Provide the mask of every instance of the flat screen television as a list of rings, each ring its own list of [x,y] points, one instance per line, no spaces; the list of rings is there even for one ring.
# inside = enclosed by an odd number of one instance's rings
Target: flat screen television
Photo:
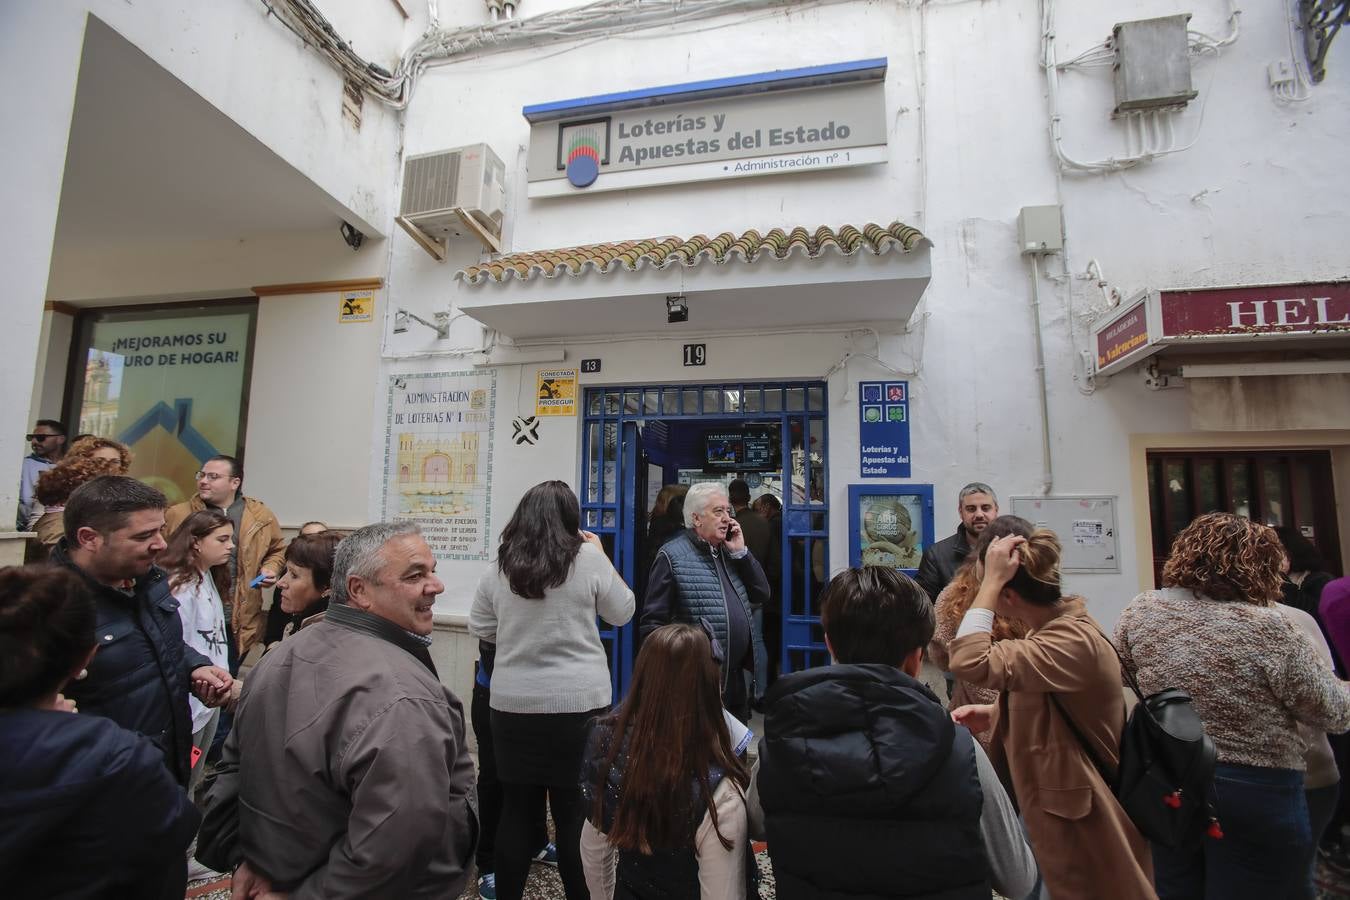
[[[707,432],[705,436],[705,468],[710,469],[738,469],[744,466],[745,445],[744,434],[739,430],[718,430]]]

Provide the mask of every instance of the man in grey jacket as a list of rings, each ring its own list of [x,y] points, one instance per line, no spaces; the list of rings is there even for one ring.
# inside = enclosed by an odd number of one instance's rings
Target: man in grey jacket
[[[416,526],[410,523],[380,523],[355,531],[337,547],[332,578],[333,598],[325,620],[305,628],[266,655],[248,678],[218,776],[208,795],[207,828],[214,842],[198,855],[206,862],[237,864],[233,895],[252,897],[274,890],[298,898],[457,897],[465,885],[477,835],[473,767],[467,752],[462,704],[439,680],[429,654],[433,600],[445,587],[435,574],[435,560]],[[238,828],[212,826],[234,815]]]

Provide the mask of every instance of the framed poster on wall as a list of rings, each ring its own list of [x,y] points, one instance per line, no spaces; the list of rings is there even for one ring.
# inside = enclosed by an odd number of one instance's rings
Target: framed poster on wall
[[[134,458],[129,474],[161,490],[172,504],[195,495],[195,474],[206,460],[218,453],[241,457],[245,443],[257,298],[90,309],[79,312],[67,381],[64,418],[71,434],[84,433],[115,439],[129,446]]]
[[[436,558],[448,560],[487,560],[492,548],[491,507],[496,379],[495,369],[412,373],[390,375],[385,438],[384,515],[387,521],[416,521]]]
[[[924,549],[934,540],[933,503],[933,486],[928,484],[884,485],[854,485],[849,486],[849,526],[850,562],[851,566],[874,565],[888,566],[912,575],[916,572]]]

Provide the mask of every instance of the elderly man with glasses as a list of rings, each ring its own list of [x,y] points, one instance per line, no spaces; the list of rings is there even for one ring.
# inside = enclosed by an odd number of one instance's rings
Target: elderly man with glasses
[[[701,624],[710,631],[722,670],[722,695],[724,707],[743,722],[749,722],[751,692],[747,692],[745,671],[754,672],[757,651],[751,637],[752,608],[768,601],[771,588],[759,561],[749,552],[726,491],[720,483],[706,482],[693,485],[685,496],[684,515],[686,528],[660,548],[653,562],[640,623],[642,636],[670,622]]]
[[[262,607],[261,588],[273,585],[283,570],[285,545],[277,518],[261,501],[241,494],[243,470],[240,461],[228,455],[218,455],[206,461],[196,476],[197,493],[190,500],[171,506],[166,515],[166,536],[171,535],[191,513],[208,508],[218,509],[229,518],[234,528],[235,549],[228,564],[232,587],[224,598],[226,618],[239,662],[232,661],[232,671],[237,672],[238,666],[255,646],[261,646],[266,620]]]
[[[21,472],[20,495],[16,524],[19,531],[26,531],[33,518],[33,508],[36,482],[41,472],[52,467],[65,453],[67,439],[65,427],[57,420],[41,419],[26,437],[33,452],[23,460]]]

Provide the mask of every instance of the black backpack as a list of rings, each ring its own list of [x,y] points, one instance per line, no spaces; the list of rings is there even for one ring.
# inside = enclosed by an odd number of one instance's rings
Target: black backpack
[[[1111,774],[1053,693],[1050,698],[1138,831],[1150,841],[1171,848],[1195,845],[1204,835],[1220,840],[1223,834],[1209,800],[1218,754],[1207,734],[1187,692],[1172,687],[1144,697],[1133,673],[1121,662],[1122,671],[1138,700],[1122,731],[1118,770]]]

